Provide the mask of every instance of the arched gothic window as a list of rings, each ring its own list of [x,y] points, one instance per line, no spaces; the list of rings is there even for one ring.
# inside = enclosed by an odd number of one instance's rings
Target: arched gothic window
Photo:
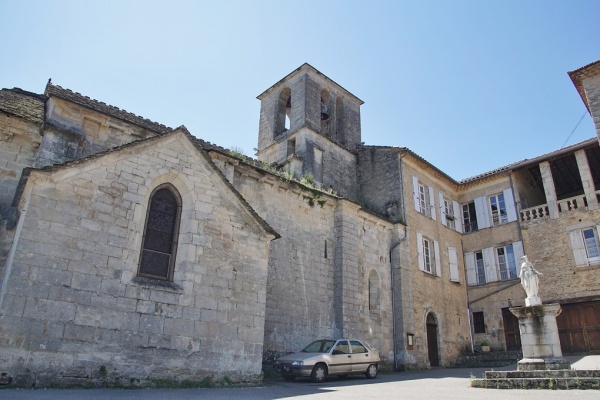
[[[150,197],[144,233],[138,275],[163,280],[172,280],[175,261],[178,234],[181,210],[181,202],[180,197],[175,188],[170,185],[161,185],[155,189]]]

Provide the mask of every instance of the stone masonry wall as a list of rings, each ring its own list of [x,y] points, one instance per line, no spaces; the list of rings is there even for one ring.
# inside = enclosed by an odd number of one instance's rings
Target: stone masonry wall
[[[237,165],[232,177],[234,185],[252,206],[281,236],[270,245],[265,331],[265,362],[269,362],[276,356],[298,350],[315,339],[349,333],[367,340],[377,347],[384,358],[390,357],[392,349],[391,306],[391,295],[389,265],[390,224],[370,214],[358,210],[358,206],[318,191],[244,165]],[[371,271],[376,271],[380,284],[380,309],[370,312],[368,308],[368,277]],[[349,223],[344,225],[349,231],[340,230],[336,225],[336,213],[342,212]],[[229,170],[230,160],[213,153],[217,165],[223,170]],[[343,265],[354,264],[354,269],[336,275],[336,263]],[[340,241],[355,244],[354,251],[341,252]],[[341,212],[339,201],[347,202],[348,206]],[[343,286],[337,298],[336,281]]]
[[[439,202],[438,195],[440,191],[454,201],[458,198],[453,184],[411,156],[404,158],[403,167],[408,232],[404,247],[410,253],[411,287],[413,298],[414,320],[405,322],[405,333],[414,333],[414,349],[408,351],[406,368],[421,368],[429,365],[426,323],[427,316],[430,312],[434,314],[437,321],[438,352],[440,365],[447,366],[454,364],[460,354],[470,348],[469,318],[467,309],[466,280],[460,233],[443,225],[440,221]],[[438,242],[441,268],[441,276],[421,271],[418,264],[418,254],[421,250],[417,240],[417,233]],[[436,220],[415,211],[413,197],[412,176],[416,176],[425,184],[434,189]],[[448,247],[456,248],[459,271],[459,282],[450,281],[449,253]]]
[[[59,163],[74,159],[81,158],[107,150],[126,143],[156,135],[156,133],[140,127],[72,103],[54,97],[49,99],[47,108],[45,133],[41,144],[37,162],[37,166],[41,166]]]
[[[364,204],[370,209],[382,215],[385,215],[393,221],[404,221],[404,206],[402,203],[402,188],[400,170],[399,150],[396,148],[380,148],[369,146],[359,147],[358,158],[359,202]]]
[[[176,132],[163,138],[50,172],[32,174],[25,193],[29,203],[14,258],[0,310],[0,364],[15,386],[151,386],[163,380],[179,382],[209,379],[255,380],[261,376],[267,277],[268,238],[184,135]],[[175,186],[182,197],[182,213],[173,285],[136,277],[147,204],[151,191],[158,185],[167,182]]]
[[[544,274],[540,279],[539,295],[544,303],[580,298],[600,296],[600,266],[576,267],[570,241],[569,232],[582,227],[581,223],[588,223],[587,227],[595,227],[600,219],[600,210],[575,209],[573,210],[560,212],[558,219],[548,221],[548,217],[522,224],[522,230],[523,240],[529,260],[537,270]]]

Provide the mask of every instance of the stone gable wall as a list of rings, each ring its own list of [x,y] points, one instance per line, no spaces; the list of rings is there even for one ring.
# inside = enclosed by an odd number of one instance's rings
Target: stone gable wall
[[[183,135],[178,135],[110,155],[47,174],[36,174],[29,183],[26,195],[29,201],[0,313],[0,364],[16,386],[64,386],[93,385],[150,386],[161,380],[175,381],[230,378],[235,381],[257,379],[261,376],[267,277],[268,239],[226,186]],[[139,255],[149,196],[155,186],[168,182],[175,186],[182,197],[182,213],[173,285],[163,285],[156,281],[136,278]]]

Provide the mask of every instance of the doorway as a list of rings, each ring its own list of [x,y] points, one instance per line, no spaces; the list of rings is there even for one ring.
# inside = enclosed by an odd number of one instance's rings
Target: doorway
[[[518,318],[510,312],[509,308],[502,308],[502,315],[504,328],[506,347],[506,351],[517,350],[521,350],[521,342],[519,326]]]
[[[437,319],[433,313],[428,313],[426,321],[427,333],[428,355],[430,366],[435,367],[439,366],[438,344]]]

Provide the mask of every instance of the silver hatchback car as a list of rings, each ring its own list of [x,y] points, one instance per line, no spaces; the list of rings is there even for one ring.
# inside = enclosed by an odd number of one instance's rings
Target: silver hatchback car
[[[378,364],[380,360],[379,352],[371,347],[367,342],[356,339],[321,339],[313,342],[299,352],[290,354],[277,359],[272,366],[285,380],[292,380],[298,377],[309,377],[315,382],[323,382],[328,375],[343,376],[353,374],[363,374],[368,378],[376,378],[378,371]]]

